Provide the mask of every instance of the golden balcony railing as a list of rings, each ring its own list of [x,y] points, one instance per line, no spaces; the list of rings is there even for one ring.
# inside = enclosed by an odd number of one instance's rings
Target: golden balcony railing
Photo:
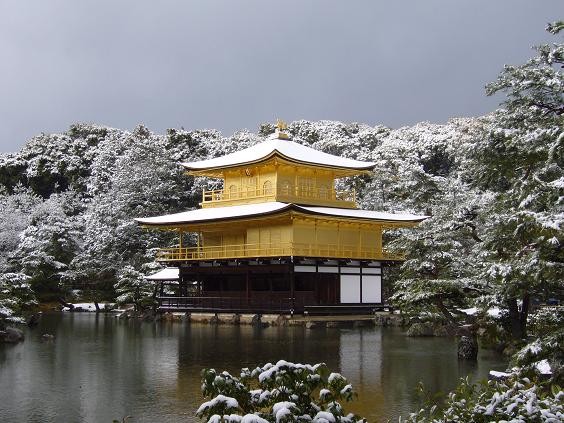
[[[350,190],[336,190],[329,188],[305,186],[280,186],[258,189],[253,188],[245,189],[226,189],[207,191],[203,191],[201,207],[211,207],[215,205],[222,206],[232,203],[260,202],[271,201],[292,202],[296,203],[313,204],[352,208],[356,208],[356,193],[354,189]]]
[[[160,249],[157,253],[157,261],[169,262],[228,259],[275,257],[288,257],[293,256],[306,257],[381,260],[398,261],[406,259],[403,253],[394,253],[384,250],[364,248],[359,248],[358,246],[346,245],[291,243],[277,243],[275,244],[244,244],[198,247],[189,247]]]

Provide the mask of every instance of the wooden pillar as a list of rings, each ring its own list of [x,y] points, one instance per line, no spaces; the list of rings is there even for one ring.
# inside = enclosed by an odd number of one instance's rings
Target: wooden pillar
[[[314,219],[314,231],[315,235],[314,240],[314,245],[317,253],[319,251],[318,234],[318,230],[317,219]]]
[[[294,197],[297,197],[299,195],[298,180],[298,169],[297,167],[293,167],[294,171],[294,194],[293,192]]]
[[[317,305],[320,305],[320,276],[319,269],[316,270],[318,270],[315,274],[314,278],[315,288],[315,293],[316,301]]]
[[[288,271],[290,286],[290,304],[292,311],[292,313],[295,308],[295,285],[294,264],[290,262],[289,267],[289,273]]]
[[[382,239],[383,232],[382,225],[378,225],[376,231],[376,252],[379,259],[380,257],[381,259],[383,250]]]
[[[179,292],[181,297],[186,297],[187,295],[187,284],[188,282],[185,276],[180,271],[179,280]]]
[[[360,290],[360,299],[359,297],[360,303],[363,303],[363,279],[362,270],[359,276]]]
[[[249,304],[250,300],[250,287],[249,270],[248,265],[247,263],[246,274],[245,272],[246,284],[246,299],[247,305]]]
[[[313,198],[315,199],[319,199],[318,185],[317,182],[317,170],[315,169],[313,173]]]
[[[337,251],[338,253],[337,255],[338,257],[341,249],[342,241],[341,243],[340,225],[340,221],[337,221]]]
[[[359,258],[362,258],[362,224],[359,224],[358,227],[359,233],[359,237],[358,252]]]

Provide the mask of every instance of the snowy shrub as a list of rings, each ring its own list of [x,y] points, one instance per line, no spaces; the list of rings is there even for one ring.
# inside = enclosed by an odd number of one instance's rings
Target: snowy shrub
[[[347,423],[366,421],[352,414],[346,414],[341,403],[351,401],[355,396],[352,387],[343,376],[337,373],[330,373],[325,364],[297,364],[281,360],[275,364],[269,363],[251,370],[247,368],[242,369],[239,378],[224,371],[220,373],[213,369],[203,369],[202,374],[202,391],[205,397],[209,399],[198,408],[196,415],[208,422],[265,423],[307,422],[330,423],[340,422]]]
[[[504,381],[488,381],[479,385],[471,384],[467,379],[463,379],[456,389],[448,395],[442,408],[431,402],[427,403],[426,407],[415,413],[412,413],[405,421],[413,423],[468,422],[499,422],[504,421],[533,423],[537,422],[556,423],[563,421],[564,417],[564,393],[558,385],[545,385],[534,382],[527,378],[520,378],[517,374]]]
[[[513,356],[512,363],[520,368],[522,374],[532,377],[542,374],[552,382],[560,385],[564,384],[564,326],[560,326],[558,329],[546,334],[523,347]]]
[[[533,335],[537,336],[541,336],[558,329],[564,327],[564,307],[553,306],[555,307],[542,307],[529,316],[529,324]]]

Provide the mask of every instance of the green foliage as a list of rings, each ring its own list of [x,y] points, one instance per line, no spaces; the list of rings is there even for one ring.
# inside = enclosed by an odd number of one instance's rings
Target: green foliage
[[[351,401],[356,397],[352,387],[343,376],[337,373],[330,373],[325,364],[308,365],[291,363],[281,360],[274,365],[270,363],[252,370],[243,368],[239,378],[224,371],[220,373],[213,369],[203,369],[202,374],[202,392],[209,400],[203,403],[196,412],[197,416],[210,422],[240,422],[247,423],[282,422],[316,422],[323,423],[365,421],[354,414],[346,414],[341,403]]]
[[[561,292],[561,282],[564,278],[563,226],[564,222],[562,199],[564,195],[564,77],[562,70],[564,44],[537,46],[537,56],[520,66],[507,66],[497,80],[487,87],[487,94],[505,93],[504,109],[493,114],[490,134],[469,148],[468,178],[472,178],[479,187],[491,191],[495,199],[483,211],[489,218],[483,241],[483,258],[486,265],[481,277],[492,284],[494,296],[508,309],[512,336],[517,339],[525,338],[528,309],[531,297],[545,300],[550,296]]]
[[[488,95],[502,93],[507,96],[503,108],[467,127],[465,135],[458,143],[459,151],[451,152],[454,142],[443,148],[427,148],[420,161],[422,173],[402,174],[396,187],[401,187],[404,179],[411,182],[415,195],[408,193],[420,205],[426,203],[430,218],[415,230],[403,233],[390,245],[407,250],[408,259],[403,265],[397,279],[393,300],[401,307],[418,311],[440,312],[454,324],[462,317],[456,310],[473,305],[501,308],[500,326],[514,341],[521,342],[527,337],[527,317],[532,297],[542,301],[552,297],[562,298],[562,281],[564,277],[564,216],[563,212],[564,184],[564,108],[563,44],[538,46],[537,55],[522,66],[507,66],[496,81],[487,86]],[[552,32],[559,32],[559,24],[550,26]]]
[[[457,388],[448,395],[442,406],[437,405],[436,398],[431,397],[422,409],[410,415],[405,421],[415,423],[468,422],[483,423],[495,421],[536,422],[558,422],[564,420],[564,393],[558,385],[540,383],[518,375],[514,375],[504,381],[491,381],[474,384],[463,378]]]
[[[545,306],[537,309],[534,313],[529,316],[529,322],[532,335],[541,338],[551,333],[564,327],[564,308],[561,306]]]
[[[30,278],[26,275],[19,273],[5,273],[0,276],[0,330],[9,323],[22,323],[23,319],[21,317],[22,313],[34,306],[37,305],[37,301],[29,283]]]
[[[134,306],[136,311],[140,311],[152,307],[154,304],[155,284],[146,280],[144,274],[136,270],[131,266],[126,266],[117,273],[117,281],[114,287],[117,295],[116,301],[120,304],[132,303]]]
[[[450,323],[457,324],[466,317],[460,310],[471,306],[471,300],[487,291],[487,287],[476,275],[479,266],[477,256],[481,241],[478,231],[484,224],[484,217],[478,213],[488,199],[457,181],[445,180],[437,184],[439,192],[435,200],[428,203],[432,216],[416,228],[403,231],[400,236],[390,244],[392,248],[406,249],[408,257],[400,269],[399,277],[394,286],[395,293],[390,297],[391,301],[405,311],[418,313],[422,311],[441,314]]]
[[[61,283],[62,276],[72,259],[79,244],[78,240],[80,235],[78,223],[69,213],[68,206],[73,202],[72,195],[66,193],[62,194],[54,194],[47,200],[38,205],[31,214],[28,226],[22,231],[17,249],[12,253],[10,258],[12,265],[30,277],[30,283],[36,293],[42,295],[58,295],[62,288]]]

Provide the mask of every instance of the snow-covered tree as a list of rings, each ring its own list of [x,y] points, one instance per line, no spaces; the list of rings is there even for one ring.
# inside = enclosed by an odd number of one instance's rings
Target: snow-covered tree
[[[493,301],[502,304],[508,311],[509,326],[512,338],[521,339],[527,335],[527,318],[532,298],[546,299],[553,295],[562,296],[564,272],[564,76],[561,69],[564,64],[564,44],[537,46],[537,56],[520,66],[507,66],[498,79],[487,87],[487,94],[505,93],[504,108],[493,114],[488,135],[469,147],[468,177],[475,186],[493,193],[495,198],[483,212],[488,224],[483,234],[484,259],[487,264],[483,277],[495,286]]]
[[[25,188],[21,185],[17,185],[12,189],[13,193],[9,195],[5,193],[0,195],[0,272],[6,272],[10,270],[8,260],[9,255],[15,250],[20,242],[20,238],[23,231],[30,225],[32,213],[41,201],[40,197],[36,196],[30,189]]]
[[[29,282],[29,276],[19,273],[3,273],[0,277],[0,329],[4,328],[7,323],[23,323],[22,313],[29,309],[37,304],[36,298]]]
[[[154,302],[155,286],[153,282],[146,280],[144,274],[136,270],[131,265],[127,265],[117,273],[117,281],[114,287],[117,295],[116,301],[120,304],[133,304],[136,311],[140,311],[152,307]]]
[[[242,369],[239,378],[225,371],[219,373],[214,369],[203,369],[202,374],[202,392],[209,400],[203,403],[196,412],[197,416],[209,422],[254,423],[275,423],[302,422],[333,423],[338,422],[351,423],[365,420],[351,413],[346,413],[341,403],[353,400],[356,395],[345,377],[337,373],[330,373],[325,364],[298,364],[281,360],[274,364],[269,363],[251,370],[247,368]]]
[[[391,244],[392,248],[397,246],[407,252],[407,259],[401,267],[391,300],[404,311],[432,311],[441,315],[450,325],[457,326],[463,322],[466,315],[459,310],[471,307],[473,298],[489,293],[489,289],[477,275],[480,269],[479,255],[481,240],[479,233],[484,224],[479,212],[487,198],[470,189],[458,180],[446,179],[437,184],[439,195],[427,204],[432,215],[416,228],[405,231]]]
[[[73,200],[71,192],[61,194],[53,194],[45,201],[36,207],[31,215],[30,224],[21,234],[19,245],[10,257],[11,264],[30,277],[30,283],[36,293],[47,295],[53,294],[58,295],[61,291],[61,278],[77,251],[80,234],[75,218],[69,209]]]

